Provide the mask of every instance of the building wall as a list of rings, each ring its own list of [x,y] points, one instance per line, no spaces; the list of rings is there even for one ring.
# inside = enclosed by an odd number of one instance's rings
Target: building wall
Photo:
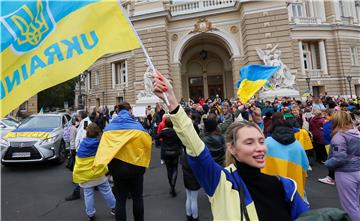
[[[353,25],[343,24],[338,14],[337,3],[330,1],[324,1],[323,7],[320,2],[316,2],[316,8],[323,8],[322,23],[309,25],[295,24],[289,13],[288,5],[284,2],[271,1],[259,2],[250,2],[246,1],[241,3],[237,2],[233,8],[219,9],[172,17],[169,11],[170,4],[166,2],[130,2],[128,11],[135,27],[156,68],[172,80],[176,95],[179,99],[188,93],[186,79],[182,78],[184,71],[184,65],[183,60],[191,47],[199,46],[199,36],[208,36],[207,44],[221,46],[228,54],[228,65],[223,72],[232,74],[232,82],[226,82],[226,87],[233,87],[233,95],[236,94],[235,82],[239,79],[239,71],[242,66],[252,63],[262,63],[256,52],[256,47],[264,50],[272,48],[276,45],[282,51],[281,60],[296,76],[296,85],[301,94],[307,89],[306,76],[300,70],[299,41],[312,41],[317,42],[324,39],[327,65],[327,72],[321,76],[311,78],[310,86],[324,86],[329,95],[349,94],[348,85],[344,76],[353,75],[352,89],[354,94],[354,86],[360,84],[360,68],[350,65],[350,46],[356,46],[360,53],[360,27],[355,21]],[[105,104],[111,107],[116,104],[116,97],[123,96],[123,88],[112,88],[112,73],[111,62],[115,61],[117,57],[126,57],[128,64],[128,70],[129,82],[126,88],[126,100],[132,104],[135,104],[137,94],[144,89],[143,82],[143,75],[146,69],[145,58],[142,49],[137,49],[131,52],[103,56],[90,68],[101,72],[100,86],[91,90],[87,97],[91,100],[88,106],[96,106],[95,97],[102,98],[101,92],[105,92]],[[205,18],[211,23],[214,30],[206,31],[205,35],[201,33],[192,33],[194,26],[201,18]],[[316,57],[317,63],[321,62],[318,51]]]

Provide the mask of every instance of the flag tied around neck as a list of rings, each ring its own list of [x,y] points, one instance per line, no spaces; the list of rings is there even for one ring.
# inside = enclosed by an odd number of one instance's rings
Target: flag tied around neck
[[[248,65],[243,67],[240,71],[240,80],[238,83],[238,90],[237,95],[242,103],[244,104],[249,100],[250,100],[253,95],[265,85],[268,80],[279,70],[279,66],[273,66],[259,65],[251,64],[253,65]]]
[[[0,3],[2,8],[0,17],[1,27],[1,49],[0,56],[1,62],[0,105],[0,114],[2,118],[32,96],[43,90],[73,78],[80,74],[96,61],[100,57],[105,54],[122,52],[139,48],[140,44],[128,19],[117,1],[71,1],[38,1],[4,1]]]

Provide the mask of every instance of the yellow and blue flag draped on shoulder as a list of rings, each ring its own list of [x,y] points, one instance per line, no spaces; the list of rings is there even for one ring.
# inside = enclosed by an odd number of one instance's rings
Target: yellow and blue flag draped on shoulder
[[[2,1],[0,14],[1,30],[1,51],[0,55],[1,63],[0,102],[0,117],[4,116],[17,107],[27,99],[43,90],[75,77],[95,62],[101,56],[105,54],[132,50],[141,46],[127,17],[123,13],[118,1],[58,1],[38,0],[36,1]]]
[[[142,125],[133,118],[127,110],[121,110],[119,114],[104,130],[100,143],[98,151],[96,155],[94,163],[94,167],[102,167],[107,166],[110,161],[115,158],[130,164],[143,167],[148,167],[150,162],[151,154],[152,139],[150,135],[146,132]]]
[[[10,132],[4,136],[4,139],[13,138],[23,137],[36,138],[41,138],[45,139],[50,137],[51,133],[54,129],[55,128],[18,128]]]
[[[240,70],[240,80],[237,85],[238,89],[237,95],[243,104],[250,100],[253,95],[265,85],[268,80],[269,79],[279,70],[279,66],[271,66],[259,65],[251,64],[253,65],[248,65],[244,67]]]
[[[309,162],[305,152],[303,148],[300,143],[296,141],[291,144],[287,145],[282,144],[278,142],[272,137],[266,137],[265,143],[267,147],[266,160],[265,166],[262,170],[263,173],[271,175],[277,175],[290,178],[294,180],[297,184],[297,189],[300,195],[304,198],[305,184]]]
[[[99,144],[99,139],[97,138],[84,138],[82,142],[81,141],[80,146],[77,152],[76,157],[75,164],[73,172],[73,182],[76,183],[82,183],[97,179],[105,175],[108,171],[107,167],[95,168],[92,167]]]

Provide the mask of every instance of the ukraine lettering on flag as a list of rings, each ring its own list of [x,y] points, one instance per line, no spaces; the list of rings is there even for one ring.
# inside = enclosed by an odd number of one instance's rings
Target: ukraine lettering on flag
[[[243,104],[250,100],[253,95],[265,85],[268,80],[269,79],[279,70],[279,66],[271,66],[261,65],[251,64],[253,65],[248,65],[243,67],[240,71],[240,80],[238,83],[238,90],[237,95]]]
[[[91,65],[103,54],[127,51],[141,47],[136,34],[124,13],[118,1],[38,1],[5,1],[0,3],[2,8],[0,17],[1,27],[1,58],[0,109],[0,116],[4,116],[17,107],[23,102],[32,96],[43,90],[75,77]]]
[[[145,130],[142,125],[133,118],[127,110],[121,110],[118,115],[104,130],[94,162],[94,168],[101,168],[107,166],[110,161],[115,158],[130,164],[143,167],[148,167],[150,163],[151,155],[152,138]]]

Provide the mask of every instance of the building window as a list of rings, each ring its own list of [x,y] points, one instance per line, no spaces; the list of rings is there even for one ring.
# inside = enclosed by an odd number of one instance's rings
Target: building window
[[[293,17],[304,17],[303,8],[303,4],[299,3],[293,3],[292,6]]]
[[[350,52],[351,62],[352,66],[355,66],[359,64],[358,59],[358,55],[357,48],[355,47],[350,47]]]
[[[19,110],[22,112],[27,112],[28,110],[28,101],[26,101],[19,106]]]
[[[116,104],[119,104],[123,102],[124,101],[123,97],[116,97]]]
[[[99,72],[97,71],[95,71],[94,75],[95,81],[95,85],[99,85]]]
[[[127,67],[127,63],[124,59],[124,61],[122,61],[114,63],[114,70],[115,68],[114,75],[115,75],[114,77],[115,85],[120,84],[126,84],[128,80]]]
[[[312,69],[312,65],[311,60],[312,62],[310,47],[309,48],[309,43],[303,43],[302,48],[303,46],[303,51],[304,65],[305,69]]]

